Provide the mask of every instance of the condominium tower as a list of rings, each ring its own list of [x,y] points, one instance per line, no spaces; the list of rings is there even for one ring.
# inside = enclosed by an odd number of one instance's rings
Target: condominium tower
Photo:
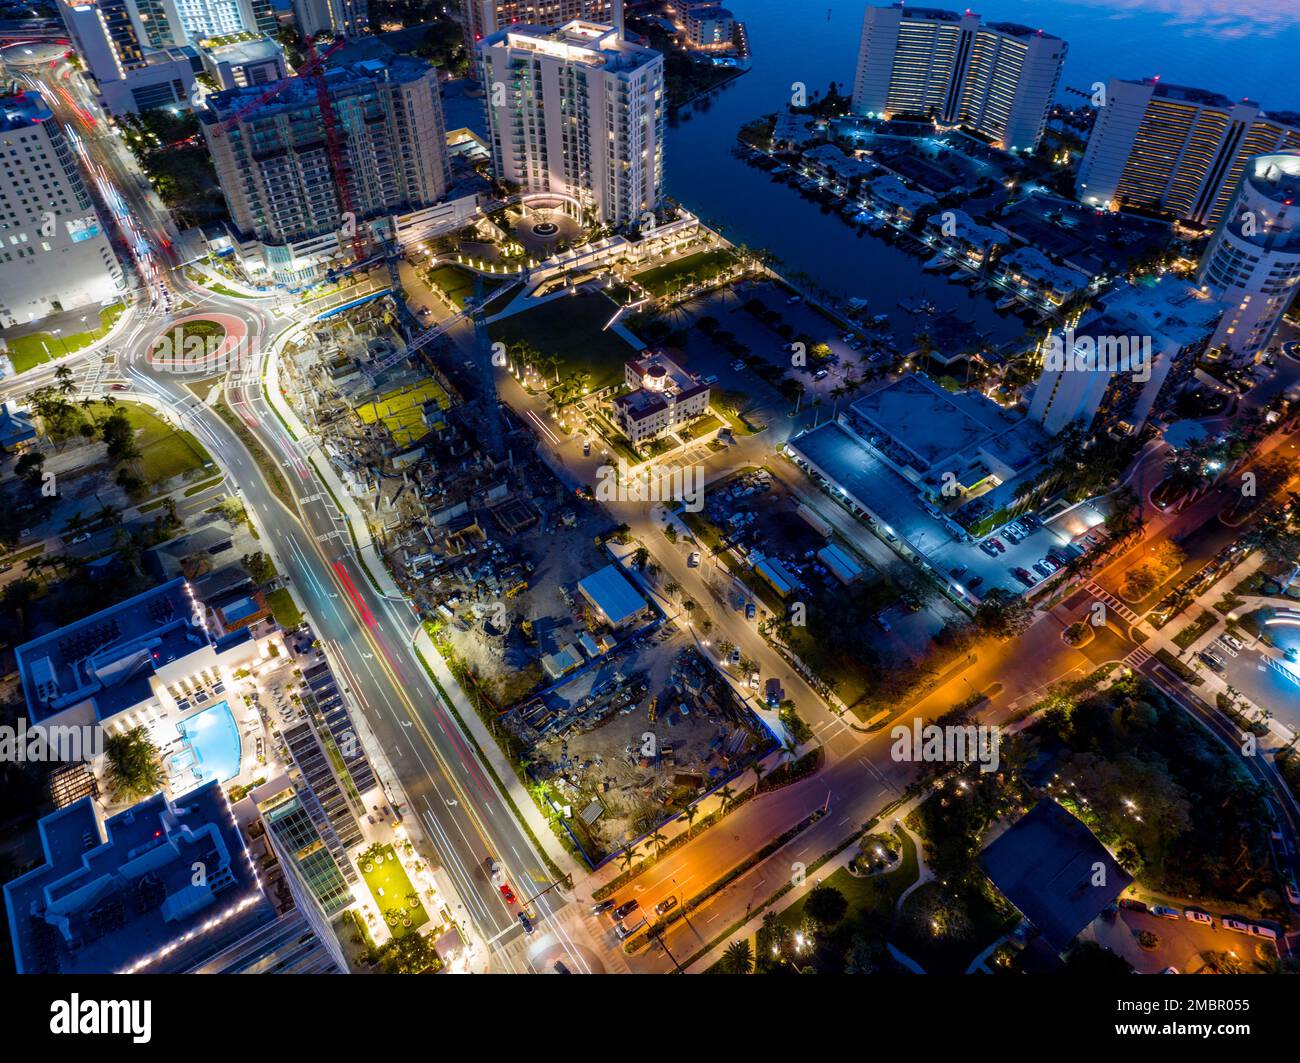
[[[36,91],[0,96],[0,325],[24,324],[61,310],[106,302],[122,292],[125,278],[75,160],[62,127]]]
[[[858,114],[927,116],[944,125],[965,127],[1005,149],[1031,150],[1038,146],[1059,81],[1067,49],[1066,42],[1046,32],[1011,23],[982,23],[978,15],[896,4],[886,7],[867,7],[864,17],[852,105]]]
[[[352,38],[369,34],[369,13],[367,0],[292,0],[294,19],[299,33],[315,37],[320,34]]]
[[[229,210],[242,261],[255,243],[260,247],[261,267],[245,265],[252,273],[267,272],[283,284],[311,280],[330,257],[351,256],[354,233],[369,247],[393,234],[415,215],[432,210],[447,194],[450,179],[442,108],[436,69],[419,59],[398,55],[386,60],[366,60],[329,68],[323,74],[342,157],[332,162],[314,79],[296,78],[274,98],[245,113],[264,90],[257,85],[212,95],[199,118]],[[349,196],[339,187],[346,180]]]
[[[1132,209],[1165,213],[1195,225],[1211,228],[1222,220],[1250,159],[1270,152],[1300,149],[1300,113],[1265,113],[1258,104],[1247,100],[1233,101],[1215,92],[1161,82],[1157,77],[1138,81],[1113,79],[1109,82],[1077,176],[1076,192],[1083,202],[1118,210]]]
[[[1288,306],[1296,297],[1300,280],[1300,151],[1262,155],[1248,161],[1240,184],[1201,261],[1198,279],[1205,290],[1226,308],[1212,343],[1241,358],[1252,358],[1267,345]]]
[[[661,201],[663,188],[664,98],[664,61],[659,52],[625,41],[615,27],[575,20],[555,29],[533,26],[500,31],[479,43],[480,73],[485,87],[489,132],[496,175],[527,193],[547,192],[568,196],[596,221],[618,225],[634,223]]]
[[[467,48],[471,56],[477,43],[500,30],[519,25],[538,25],[555,26],[577,19],[615,26],[622,32],[624,0],[464,0],[463,19]]]

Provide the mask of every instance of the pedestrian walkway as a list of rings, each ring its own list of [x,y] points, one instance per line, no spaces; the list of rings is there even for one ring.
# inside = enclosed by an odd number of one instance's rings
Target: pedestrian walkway
[[[1140,615],[1126,605],[1118,598],[1106,591],[1092,580],[1088,580],[1083,585],[1090,595],[1103,603],[1109,608],[1113,610],[1131,625],[1139,623],[1141,619]]]
[[[1136,670],[1153,658],[1152,654],[1142,647],[1138,647],[1123,658],[1123,663],[1131,669]]]

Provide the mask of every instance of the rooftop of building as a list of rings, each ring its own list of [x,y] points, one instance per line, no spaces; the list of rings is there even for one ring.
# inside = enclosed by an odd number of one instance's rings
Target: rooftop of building
[[[279,43],[266,36],[251,36],[236,39],[220,38],[210,41],[203,42],[202,48],[216,61],[227,62],[237,65],[270,60],[283,55],[283,48]]]
[[[84,798],[41,819],[38,829],[45,862],[4,886],[17,970],[22,973],[112,973],[139,968],[156,974],[183,971],[229,941],[234,931],[243,932],[272,915],[220,783],[214,781],[174,801],[159,793],[102,822],[92,798]],[[195,866],[206,869],[200,883],[195,881]]]
[[[660,53],[622,37],[617,28],[611,25],[576,19],[559,26],[515,25],[486,37],[479,47],[485,50],[500,47],[542,54],[561,60],[613,72],[630,72],[660,59]]]
[[[986,29],[990,29],[1008,36],[1024,39],[1036,38],[1048,40],[1062,40],[1057,36],[1040,29],[1012,22],[993,22],[984,24]]]
[[[1153,341],[1164,338],[1180,349],[1198,341],[1214,330],[1224,307],[1182,278],[1169,274],[1157,279],[1143,279],[1134,284],[1121,285],[1108,292],[1079,323],[1075,330],[1076,336],[1121,335],[1153,336]]]
[[[912,373],[854,402],[850,409],[885,437],[880,443],[889,443],[902,452],[905,462],[923,476],[940,465],[956,473],[959,456],[970,454],[976,447],[989,446],[996,437],[1006,436],[1007,463],[1020,468],[1032,447],[1032,440],[1017,441],[1010,433],[1024,425],[1023,419],[1009,413],[976,391],[949,393],[922,373]],[[901,455],[890,452],[895,461]]]
[[[1175,84],[1162,81],[1158,76],[1139,79],[1121,79],[1130,83],[1153,86],[1155,96],[1190,103],[1201,106],[1231,109],[1236,102],[1217,92],[1200,88]]]
[[[364,91],[379,83],[410,84],[427,76],[435,69],[427,62],[419,58],[395,53],[385,59],[367,58],[341,64],[328,64],[324,70],[325,81],[330,95],[346,95]],[[256,109],[253,117],[263,118],[305,107],[314,108],[317,103],[316,78],[296,76],[288,80],[283,90]],[[266,93],[267,86],[258,84],[226,90],[207,96],[208,108],[199,112],[201,121],[210,124],[225,120]]]
[[[895,205],[906,207],[914,211],[935,202],[934,197],[915,189],[911,189],[893,175],[888,175],[875,179],[869,185],[873,195]]]
[[[1085,825],[1053,801],[1044,799],[985,849],[980,859],[990,879],[1058,952],[1063,951],[1133,880]],[[1104,868],[1104,875],[1098,876],[1098,868]]]
[[[211,643],[209,634],[194,618],[196,604],[186,580],[178,578],[19,646],[15,653],[30,718],[37,723],[64,709],[90,699],[100,721],[153,696],[149,680],[156,670]]]
[[[1046,255],[1031,246],[1023,246],[1002,255],[998,262],[1003,269],[1011,268],[1041,283],[1048,284],[1055,290],[1061,292],[1072,292],[1084,290],[1089,284],[1089,278],[1080,271],[1054,263]]]
[[[53,115],[39,92],[29,90],[0,96],[0,132],[7,132],[24,128],[52,119]]]
[[[686,18],[692,20],[715,20],[734,19],[733,13],[728,9],[720,5],[703,5],[689,8],[686,12]]]
[[[581,592],[601,611],[609,622],[616,627],[640,613],[646,606],[645,600],[627,578],[617,564],[611,563],[579,581],[578,586]]]

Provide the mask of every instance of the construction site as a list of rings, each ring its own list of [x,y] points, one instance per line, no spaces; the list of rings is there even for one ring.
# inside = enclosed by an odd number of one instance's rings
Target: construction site
[[[771,748],[773,741],[708,660],[695,649],[688,634],[667,623],[642,633],[573,679],[527,701],[505,717],[505,722],[529,748],[525,759],[533,776],[594,863],[676,816],[699,797],[723,784]]]

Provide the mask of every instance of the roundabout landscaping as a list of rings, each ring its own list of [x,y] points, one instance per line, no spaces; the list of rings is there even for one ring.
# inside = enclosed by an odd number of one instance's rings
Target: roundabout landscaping
[[[155,336],[148,348],[148,364],[156,370],[175,373],[208,375],[225,372],[238,367],[246,355],[247,328],[242,320],[232,315],[210,313],[177,319]]]

